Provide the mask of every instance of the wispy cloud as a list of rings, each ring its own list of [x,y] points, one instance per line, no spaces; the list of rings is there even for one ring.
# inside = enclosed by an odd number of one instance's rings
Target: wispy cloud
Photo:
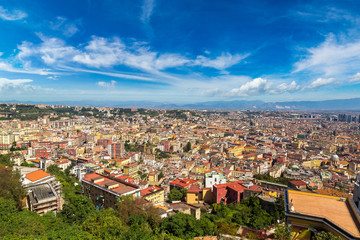
[[[308,88],[313,89],[322,87],[332,84],[336,82],[336,79],[334,78],[319,78],[315,80],[310,83],[306,88]]]
[[[359,72],[354,75],[350,76],[350,82],[360,82],[360,73]]]
[[[84,72],[97,74],[102,75],[115,77],[120,78],[138,80],[156,82],[154,81],[158,81],[153,78],[144,76],[139,75],[141,74],[134,75],[136,74],[128,74],[115,72],[109,71],[103,71],[93,70],[82,68],[76,68],[64,66],[63,65],[60,69],[67,71],[78,72]]]
[[[61,39],[57,38],[51,38],[47,37],[42,34],[38,34],[38,35],[42,41],[40,44],[36,45],[32,43],[24,41],[18,48],[20,52],[18,53],[17,58],[25,62],[29,60],[33,57],[40,57],[42,61],[48,65],[59,64],[70,61],[74,55],[79,51],[71,46],[66,45],[65,41]],[[30,62],[27,63],[30,64]]]
[[[50,91],[53,89],[45,89],[38,86],[36,86],[32,85],[33,81],[32,79],[16,79],[0,78],[0,92],[5,92],[9,94],[9,93],[14,92],[16,93],[27,92],[42,91],[40,92],[46,91]]]
[[[306,21],[314,22],[315,21],[321,23],[343,22],[343,24],[348,23],[352,25],[355,25],[359,23],[359,18],[345,9],[338,8],[331,6],[326,6],[326,5],[319,7],[315,7],[311,5],[306,6],[306,4],[303,8],[299,9],[298,8],[297,11],[290,10],[289,14],[292,18],[296,17],[297,18]]]
[[[220,70],[224,70],[230,67],[239,63],[244,59],[249,56],[249,54],[245,54],[241,55],[242,54],[237,54],[233,55],[229,53],[223,53],[220,55],[213,59],[211,59],[207,57],[202,56],[198,56],[194,62],[193,63],[194,65],[198,65],[204,67],[209,67],[214,68]]]
[[[76,34],[79,30],[76,23],[74,22],[70,22],[67,18],[60,16],[58,16],[55,21],[51,21],[50,24],[50,28],[53,30],[61,32],[64,36],[69,37],[70,37]]]
[[[29,79],[14,79],[0,78],[0,89],[2,90],[6,88],[13,87],[19,87],[24,85],[24,84],[33,82],[33,80]]]
[[[101,81],[97,82],[96,84],[101,87],[107,88],[111,89],[109,88],[114,88],[117,82],[113,80],[109,82]]]
[[[145,23],[149,22],[151,16],[153,12],[153,10],[155,6],[155,0],[144,0],[142,7],[141,21],[145,22]]]
[[[5,100],[20,99],[24,97],[28,99],[29,99],[29,97],[32,99],[40,96],[44,96],[44,94],[49,94],[54,95],[54,89],[50,88],[44,88],[40,86],[34,85],[32,79],[16,79],[0,78],[0,98],[1,100]]]
[[[327,37],[325,41],[318,46],[312,48],[306,49],[307,53],[305,56],[305,58],[295,63],[295,68],[294,73],[303,72],[310,72],[320,74],[325,74],[325,76],[335,76],[340,75],[351,74],[355,71],[357,71],[360,64],[360,40],[342,40],[341,42],[336,39],[332,34]]]
[[[10,64],[6,62],[4,62],[0,60],[0,71],[4,71],[8,72],[19,73],[33,74],[40,75],[51,75],[55,74],[55,73],[46,69],[25,68],[16,68]]]
[[[0,6],[0,18],[4,20],[13,21],[19,20],[23,19],[27,17],[27,14],[24,12],[20,10],[13,10],[11,11]]]
[[[212,68],[220,70],[224,70],[241,62],[249,54],[237,54],[223,53],[219,56],[212,58],[202,56],[198,56],[192,59],[177,53],[161,53],[151,50],[149,46],[145,43],[139,42],[125,43],[118,37],[108,38],[93,36],[91,40],[85,44],[81,44],[77,47],[68,45],[64,40],[57,38],[50,38],[38,33],[42,42],[39,44],[34,44],[30,42],[24,42],[18,46],[19,52],[16,58],[31,65],[31,61],[35,59],[39,59],[47,65],[52,67],[61,66],[69,66],[75,63],[92,68],[100,69],[101,68],[110,68],[116,66],[125,66],[158,76],[175,79],[174,77],[160,71],[170,68],[184,67],[189,68],[195,66],[199,66]]]

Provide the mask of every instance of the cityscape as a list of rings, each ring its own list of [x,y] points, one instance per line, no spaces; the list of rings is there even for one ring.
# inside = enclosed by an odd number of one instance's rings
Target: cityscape
[[[39,232],[32,232],[34,238],[46,236],[61,237],[59,232],[42,223],[44,217],[62,222],[67,238],[71,238],[73,229],[67,224],[77,223],[78,239],[87,237],[137,239],[210,239],[214,238],[283,239],[287,236],[293,239],[308,239],[326,231],[345,239],[356,239],[360,237],[359,224],[360,179],[357,174],[360,164],[360,113],[261,111],[249,110],[229,111],[140,109],[134,108],[79,107],[56,105],[0,104],[1,130],[0,136],[2,189],[0,193],[14,202],[4,200],[4,208],[12,209],[9,205],[34,212],[40,215],[35,219],[45,228]],[[5,238],[22,233],[15,227],[31,230],[30,226],[18,226],[6,209],[8,225],[3,228]],[[95,224],[96,228],[87,228],[86,223]]]
[[[197,240],[325,240],[360,239],[360,1],[311,1],[175,0],[80,0],[76,1],[8,0],[0,3],[0,239],[54,239]]]

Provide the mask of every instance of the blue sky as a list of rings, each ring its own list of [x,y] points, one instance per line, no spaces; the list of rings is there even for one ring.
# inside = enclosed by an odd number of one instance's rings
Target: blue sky
[[[225,100],[260,100],[269,101],[318,100],[360,97],[360,1],[293,1],[187,0],[110,0],[42,1],[0,0],[0,101],[86,101],[90,100],[107,101],[154,101],[172,103],[184,103]]]

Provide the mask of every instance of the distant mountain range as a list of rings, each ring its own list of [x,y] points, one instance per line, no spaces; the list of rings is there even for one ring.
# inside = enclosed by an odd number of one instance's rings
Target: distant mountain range
[[[122,108],[130,108],[175,109],[191,109],[214,110],[253,110],[257,109],[262,110],[344,110],[348,111],[351,110],[355,111],[360,110],[360,98],[353,98],[351,99],[342,99],[319,101],[300,101],[278,102],[250,101],[243,100],[225,101],[214,101],[185,104],[173,104],[157,102],[135,101],[118,102],[112,101],[73,101],[51,102],[22,102],[20,103],[35,104],[58,105],[81,106],[117,107]],[[15,101],[7,101],[7,103],[19,103],[21,102],[13,100]]]

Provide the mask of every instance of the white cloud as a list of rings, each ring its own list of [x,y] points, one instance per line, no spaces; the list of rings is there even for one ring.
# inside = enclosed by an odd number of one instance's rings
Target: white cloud
[[[108,67],[112,66],[117,65],[123,62],[123,57],[126,52],[125,48],[126,48],[125,44],[118,38],[114,38],[110,40],[100,37],[96,37],[94,36],[90,42],[86,45],[85,50],[73,56],[72,60],[76,62],[84,64],[88,66],[95,67]]]
[[[207,57],[202,56],[198,56],[194,62],[193,64],[195,65],[199,65],[203,67],[209,67],[214,68],[220,70],[224,70],[232,66],[237,64],[250,55],[246,54],[242,55],[238,54],[233,55],[229,53],[222,53],[221,55],[216,57],[215,59],[211,59]]]
[[[294,81],[293,80],[290,84],[282,83],[271,88],[269,91],[270,94],[280,94],[290,92],[295,92],[301,89],[301,87]]]
[[[40,57],[44,63],[48,64],[46,65],[58,64],[62,62],[66,62],[74,56],[78,51],[78,50],[71,46],[67,46],[65,42],[58,38],[50,38],[46,37],[41,34],[38,34],[42,41],[39,45],[35,45],[31,43],[24,41],[21,45],[17,46],[20,51],[17,56],[18,59],[25,61],[32,57]]]
[[[30,83],[34,81],[30,79],[14,79],[0,78],[0,91],[2,91],[12,89],[26,89],[31,88],[31,86],[25,84]]]
[[[232,89],[225,94],[225,95],[230,96],[245,96],[260,95],[266,93],[270,87],[270,86],[269,82],[265,79],[261,78],[256,78],[244,84],[239,88],[236,88]]]
[[[70,37],[77,33],[79,30],[75,22],[70,22],[67,18],[59,16],[58,16],[55,21],[50,22],[50,28],[53,30],[62,32],[62,34],[68,37]]]
[[[27,14],[24,12],[20,10],[16,10],[10,11],[6,9],[1,6],[0,7],[0,18],[4,20],[13,21],[19,20],[23,19],[27,17]]]
[[[42,41],[41,43],[36,45],[28,42],[23,42],[18,48],[20,51],[16,57],[24,62],[33,57],[38,57],[47,65],[67,66],[73,62],[96,68],[107,67],[105,68],[121,65],[151,73],[160,74],[160,71],[168,68],[192,66],[199,65],[205,67],[211,67],[219,70],[223,70],[238,63],[248,55],[224,53],[212,59],[202,56],[198,56],[193,60],[179,54],[173,53],[167,53],[161,54],[152,50],[144,43],[135,41],[132,45],[126,44],[119,38],[115,37],[110,39],[94,36],[85,46],[82,44],[77,48],[66,44],[62,39],[45,37],[41,34],[38,34]]]
[[[314,89],[315,88],[319,88],[336,82],[336,79],[334,78],[319,78],[309,84],[306,88]]]
[[[11,65],[11,64],[4,62],[0,60],[0,71],[12,72],[17,73],[25,73],[30,74],[45,75],[54,74],[54,73],[49,71],[45,69],[24,68],[16,68]]]
[[[81,68],[65,67],[60,68],[67,71],[82,72],[84,72],[97,74],[102,75],[115,77],[120,78],[130,79],[148,81],[155,81],[155,79],[150,77],[142,76],[139,74],[135,75],[131,74],[127,74],[116,72],[104,71],[100,71],[85,69]]]
[[[248,81],[242,84],[239,88],[227,89],[216,87],[209,88],[201,92],[205,95],[210,96],[240,97],[248,96],[269,95],[278,95],[286,93],[291,93],[296,92],[302,90],[301,86],[299,86],[294,80],[290,83],[278,83],[262,78],[255,78]],[[223,86],[229,85],[233,85],[238,84],[231,79],[228,80],[232,83],[228,85],[228,82],[223,82]],[[248,79],[244,75],[240,80]],[[217,86],[221,86],[220,82]]]
[[[360,73],[359,72],[355,74],[356,75],[350,76],[350,82],[360,82]]]
[[[336,8],[323,5],[320,7],[315,7],[312,5],[304,5],[302,9],[295,11],[290,10],[288,18],[289,17],[294,18],[299,18],[302,20],[313,22],[329,23],[330,22],[342,22],[342,24],[351,24],[355,26],[359,23],[359,18],[350,12],[343,9]]]
[[[307,71],[319,74],[325,74],[325,76],[337,76],[352,73],[357,70],[360,65],[360,40],[353,41],[349,42],[343,41],[341,42],[337,41],[333,35],[329,35],[323,43],[316,47],[307,49],[308,55],[303,59],[295,63],[295,72]]]
[[[109,82],[101,81],[97,82],[97,85],[101,87],[108,88],[114,88],[116,83],[117,83],[117,82],[113,80]]]
[[[190,62],[190,60],[183,56],[178,54],[161,54],[155,61],[155,68],[160,70],[173,67],[182,66]]]
[[[155,5],[155,0],[144,0],[142,7],[141,21],[145,22],[149,22],[151,16]]]
[[[83,51],[73,57],[73,61],[92,67],[110,67],[118,65],[126,65],[126,66],[148,72],[157,72],[164,69],[174,67],[182,66],[190,61],[181,55],[168,53],[164,54],[160,54],[156,52],[150,51],[149,47],[142,45],[142,43],[136,43],[132,46],[128,46],[118,38],[108,39],[94,36],[92,40],[86,46]]]

